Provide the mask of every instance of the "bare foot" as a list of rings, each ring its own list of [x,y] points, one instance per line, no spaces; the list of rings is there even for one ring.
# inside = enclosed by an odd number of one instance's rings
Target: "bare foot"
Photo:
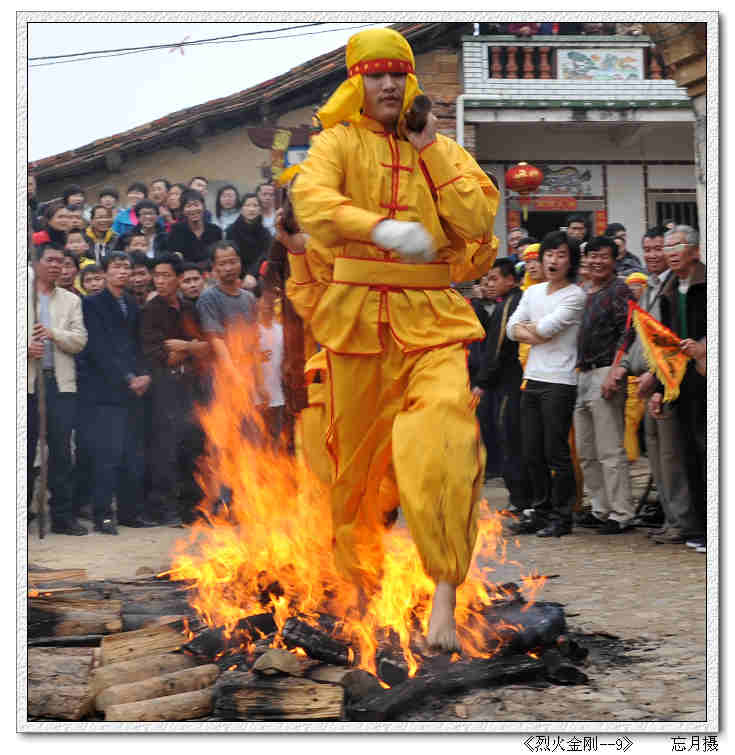
[[[460,652],[460,647],[456,633],[456,625],[454,615],[454,611],[456,603],[456,589],[454,585],[444,582],[439,582],[436,587],[433,599],[432,612],[429,624],[427,639],[429,646],[447,652]]]

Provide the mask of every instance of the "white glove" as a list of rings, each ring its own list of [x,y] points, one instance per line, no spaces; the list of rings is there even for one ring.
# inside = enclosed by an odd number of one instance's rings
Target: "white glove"
[[[384,249],[395,250],[400,256],[402,261],[412,263],[431,262],[435,257],[435,246],[432,238],[421,223],[392,220],[384,220],[377,224],[371,234],[372,241],[378,246]]]

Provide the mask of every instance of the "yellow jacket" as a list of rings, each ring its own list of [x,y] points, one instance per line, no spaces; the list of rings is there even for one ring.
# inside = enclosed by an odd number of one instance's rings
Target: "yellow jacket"
[[[499,195],[493,184],[465,149],[441,135],[419,154],[410,143],[385,132],[380,123],[364,118],[359,125],[337,125],[316,137],[290,192],[299,225],[311,236],[305,254],[290,254],[291,276],[287,284],[287,294],[304,320],[309,321],[316,341],[337,354],[380,354],[379,322],[387,323],[404,352],[484,338],[484,333],[472,309],[462,295],[449,287],[449,282],[477,278],[491,266],[497,252],[497,241],[492,233]],[[438,252],[434,263],[418,265],[401,263],[396,253],[379,248],[370,241],[373,228],[382,220],[387,219],[421,222],[433,238]]]

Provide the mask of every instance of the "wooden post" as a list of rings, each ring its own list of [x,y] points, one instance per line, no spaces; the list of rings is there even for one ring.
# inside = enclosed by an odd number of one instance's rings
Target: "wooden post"
[[[523,63],[524,79],[535,79],[535,74],[533,62],[533,47],[523,47],[524,62]]]
[[[512,79],[518,79],[518,66],[516,56],[517,46],[510,46],[506,48],[507,52],[506,77]]]
[[[500,57],[502,48],[498,46],[493,46],[491,49],[491,78],[503,78],[503,73],[502,66],[500,61]]]

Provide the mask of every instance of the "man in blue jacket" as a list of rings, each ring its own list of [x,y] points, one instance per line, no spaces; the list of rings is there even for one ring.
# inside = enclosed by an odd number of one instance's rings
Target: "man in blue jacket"
[[[87,346],[81,356],[80,394],[85,405],[85,415],[93,457],[93,500],[95,529],[106,534],[118,534],[111,513],[112,495],[116,494],[118,524],[135,527],[153,526],[141,516],[144,455],[143,430],[143,396],[149,388],[151,379],[143,358],[139,335],[139,312],[135,299],[124,291],[132,270],[129,257],[121,252],[113,252],[102,260],[107,279],[105,289],[97,295],[83,299],[83,315],[88,334]]]

